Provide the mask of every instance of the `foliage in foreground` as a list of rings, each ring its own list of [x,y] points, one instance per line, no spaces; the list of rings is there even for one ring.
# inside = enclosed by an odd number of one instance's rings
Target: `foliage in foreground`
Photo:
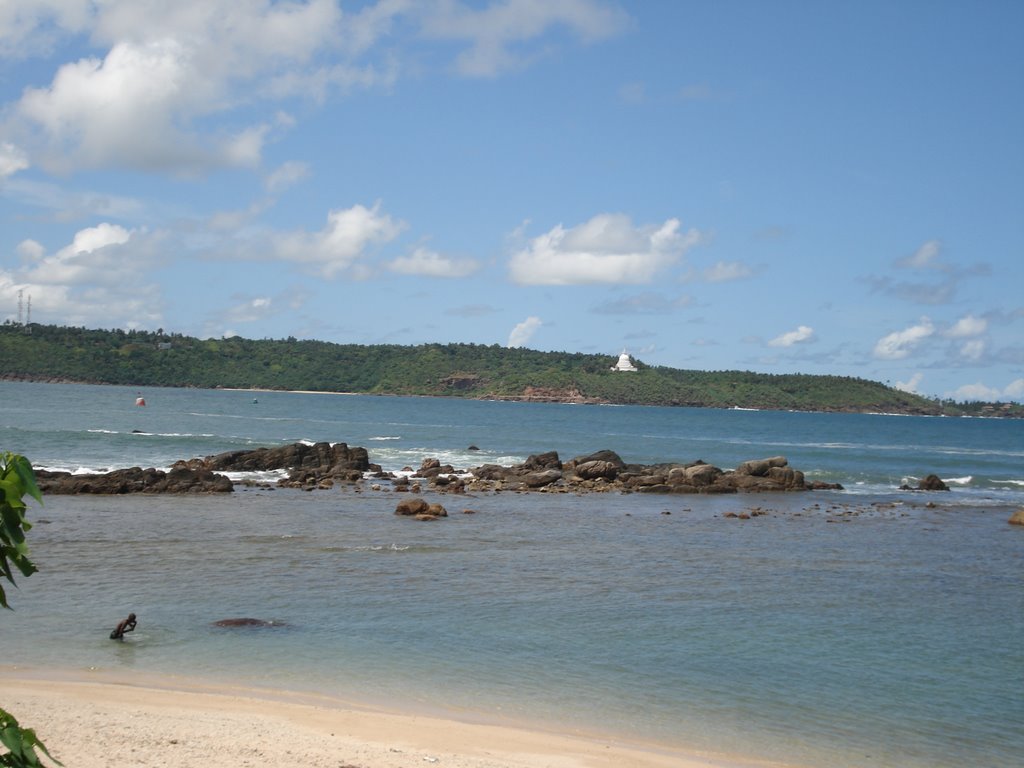
[[[24,496],[28,495],[41,503],[42,499],[30,462],[24,457],[5,451],[0,457],[0,573],[11,585],[15,584],[12,568],[12,564],[26,577],[38,570],[29,558],[25,533],[33,526],[26,520]],[[0,707],[0,745],[8,751],[0,756],[0,765],[12,768],[35,768],[43,765],[37,753],[38,749],[60,766],[36,735],[34,729],[21,727],[16,718]],[[10,608],[0,579],[0,606]]]
[[[0,707],[0,744],[8,750],[7,754],[0,755],[0,766],[15,768],[35,768],[44,766],[37,753],[37,749],[41,751],[58,765],[63,765],[53,757],[36,735],[34,730],[30,728],[22,728],[14,716]]]

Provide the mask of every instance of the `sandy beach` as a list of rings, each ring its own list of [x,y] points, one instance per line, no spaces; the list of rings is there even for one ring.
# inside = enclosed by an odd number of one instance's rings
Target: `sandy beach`
[[[623,743],[594,737],[375,710],[332,699],[290,692],[203,686],[195,681],[167,678],[98,675],[95,680],[70,673],[64,676],[9,669],[0,671],[0,703],[26,727],[33,727],[53,754],[69,768],[105,768],[109,766],[157,766],[175,768],[294,765],[315,768],[409,768],[427,765],[468,768],[765,768],[769,763],[687,753],[670,747]]]

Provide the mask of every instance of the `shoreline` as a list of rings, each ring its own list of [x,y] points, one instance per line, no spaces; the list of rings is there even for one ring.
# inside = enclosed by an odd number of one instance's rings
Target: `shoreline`
[[[215,754],[218,766],[293,765],[324,768],[402,768],[425,763],[457,768],[680,768],[784,768],[782,764],[740,756],[705,754],[671,745],[629,741],[600,735],[537,729],[519,724],[497,724],[466,718],[382,709],[318,694],[207,683],[202,680],[146,674],[49,670],[43,673],[20,667],[1,667],[2,705],[18,718],[22,726],[33,728],[55,758],[74,768],[102,768],[116,762],[194,768],[207,765]]]
[[[0,382],[117,387],[128,389],[173,389],[292,394],[365,396],[372,397],[403,397],[469,401],[569,405],[623,406],[706,409],[715,410],[789,413],[840,414],[884,416],[914,416],[948,418],[968,418],[1002,420],[1007,419],[1024,419],[1024,410],[977,414],[932,412],[913,409],[889,411],[848,406],[813,408],[753,407],[735,403],[731,405],[716,405],[699,403],[653,402],[622,402],[585,396],[579,397],[545,394],[497,395],[485,394],[467,397],[454,394],[393,392],[364,392],[253,387],[204,386],[160,384],[126,384],[98,381],[16,374],[1,374]],[[1013,404],[998,401],[986,404],[994,407]]]

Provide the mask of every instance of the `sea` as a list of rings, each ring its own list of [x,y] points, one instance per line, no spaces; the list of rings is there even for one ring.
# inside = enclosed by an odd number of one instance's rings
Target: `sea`
[[[14,610],[0,614],[2,664],[40,673],[138,675],[287,691],[406,711],[674,746],[722,761],[742,757],[811,768],[1022,766],[1024,758],[1024,528],[1007,522],[1024,503],[1024,422],[1014,420],[509,402],[359,395],[0,382],[0,450],[23,454],[39,469],[94,472],[134,466],[167,469],[174,461],[248,448],[325,441],[365,447],[382,469],[406,473],[430,457],[461,470],[487,463],[512,464],[553,449],[564,460],[608,448],[630,463],[705,461],[728,470],[745,460],[783,455],[810,480],[842,484],[843,490],[715,496],[612,493],[572,494],[502,492],[422,495],[447,507],[449,517],[426,523],[393,514],[399,495],[373,481],[312,491],[276,488],[276,475],[236,476],[236,492],[218,495],[47,496],[29,504],[31,554],[40,571],[7,592]],[[130,610],[138,614],[138,630],[121,644],[107,634]],[[947,493],[899,490],[935,473],[951,487]],[[224,629],[219,619],[258,618],[271,626]]]

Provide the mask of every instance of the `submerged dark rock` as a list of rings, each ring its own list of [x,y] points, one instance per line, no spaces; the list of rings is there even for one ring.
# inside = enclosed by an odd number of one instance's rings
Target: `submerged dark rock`
[[[212,623],[214,626],[228,628],[251,628],[280,627],[287,626],[287,622],[276,620],[266,620],[255,618],[244,617],[242,618],[230,618],[218,620]]]
[[[905,484],[900,487],[901,490],[941,491],[949,491],[949,486],[935,474],[931,474],[920,480],[916,489],[910,486]]]

